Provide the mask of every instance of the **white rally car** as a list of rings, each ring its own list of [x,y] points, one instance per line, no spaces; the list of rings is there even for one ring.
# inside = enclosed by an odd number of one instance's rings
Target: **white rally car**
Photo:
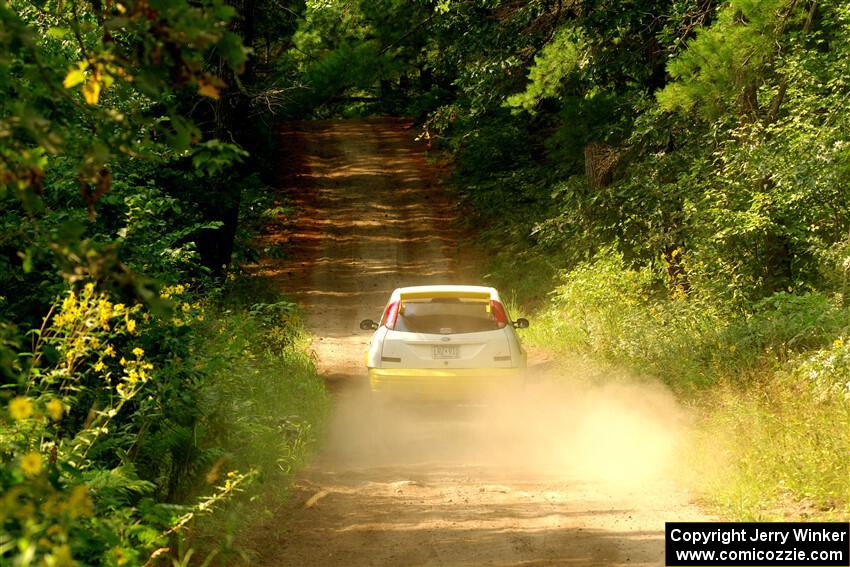
[[[520,385],[526,364],[526,353],[522,348],[514,329],[528,327],[528,321],[522,318],[511,321],[497,291],[491,287],[456,285],[433,285],[400,288],[393,291],[379,323],[367,318],[359,324],[361,329],[375,331],[369,346],[366,360],[371,388],[376,392],[389,394],[393,397],[436,399],[466,397],[504,385]]]

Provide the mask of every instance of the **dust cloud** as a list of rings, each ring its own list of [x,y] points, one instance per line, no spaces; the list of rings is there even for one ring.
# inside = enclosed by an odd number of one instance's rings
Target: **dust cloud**
[[[557,376],[529,376],[522,390],[487,393],[474,403],[413,403],[376,399],[367,391],[348,392],[338,398],[321,465],[336,472],[383,468],[399,472],[444,467],[465,467],[493,478],[553,479],[560,478],[605,484],[606,489],[632,490],[651,480],[673,477],[687,429],[688,415],[669,391],[661,384],[620,378],[600,384]]]

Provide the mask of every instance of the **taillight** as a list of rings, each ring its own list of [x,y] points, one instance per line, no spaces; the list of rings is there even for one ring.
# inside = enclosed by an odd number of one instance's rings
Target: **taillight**
[[[509,322],[504,306],[499,302],[495,300],[491,300],[490,304],[491,310],[493,314],[498,327],[503,328],[507,326]]]
[[[391,302],[387,307],[385,311],[382,319],[385,326],[389,329],[394,329],[397,319],[399,307],[399,302]]]

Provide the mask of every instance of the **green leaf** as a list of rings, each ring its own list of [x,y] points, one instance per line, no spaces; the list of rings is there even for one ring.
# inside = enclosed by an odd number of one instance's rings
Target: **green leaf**
[[[232,32],[226,31],[222,36],[217,45],[222,55],[232,69],[240,69],[247,59],[249,50],[245,48],[240,37],[236,34]]]
[[[214,13],[217,18],[224,21],[228,21],[237,15],[237,10],[233,7],[227,4],[221,3],[214,6]]]
[[[169,145],[177,151],[183,151],[189,149],[194,138],[200,137],[200,133],[195,125],[185,118],[178,115],[174,115],[169,118],[172,130],[166,132]]]
[[[50,27],[47,32],[47,36],[53,39],[63,39],[70,32],[67,29],[58,27]]]
[[[22,258],[22,265],[24,273],[31,273],[33,269],[33,248],[29,247],[23,253],[19,253]]]

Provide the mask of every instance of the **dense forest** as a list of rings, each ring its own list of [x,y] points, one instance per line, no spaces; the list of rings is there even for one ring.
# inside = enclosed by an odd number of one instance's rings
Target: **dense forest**
[[[734,518],[782,517],[790,507],[805,517],[845,518],[850,510],[850,338],[850,6],[838,0],[686,0],[640,2],[597,0],[141,0],[84,2],[0,0],[0,558],[15,565],[138,564],[171,557],[195,516],[208,513],[258,476],[286,475],[302,461],[326,410],[326,394],[307,353],[296,306],[242,274],[241,266],[259,255],[252,238],[274,209],[269,190],[287,159],[277,151],[277,121],[384,114],[415,117],[418,141],[451,165],[450,187],[492,258],[486,274],[541,323],[529,339],[663,380],[684,399],[704,409],[707,441],[727,438],[734,479],[711,497],[722,513]]]

